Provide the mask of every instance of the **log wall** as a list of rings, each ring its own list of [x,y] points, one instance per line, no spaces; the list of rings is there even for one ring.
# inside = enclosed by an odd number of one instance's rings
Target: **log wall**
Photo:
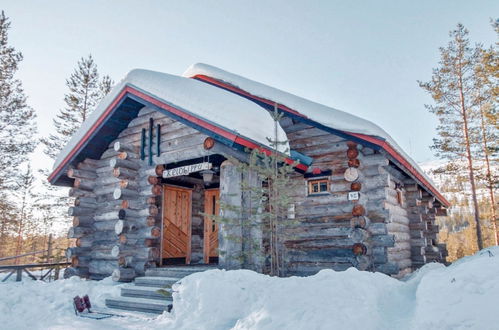
[[[67,253],[72,259],[73,267],[68,273],[98,279],[111,275],[118,281],[128,281],[139,275],[143,275],[146,268],[153,267],[159,262],[160,252],[162,190],[160,177],[163,169],[161,164],[172,163],[208,155],[207,151],[202,148],[203,142],[207,136],[150,108],[143,108],[102,155],[99,160],[87,159],[69,171],[68,175],[75,179],[74,186],[70,191],[70,196],[76,197],[75,206],[68,211],[74,217],[73,226],[69,232],[69,238],[76,238],[76,248],[68,249]],[[195,185],[193,196],[193,217],[192,262],[202,260],[202,250],[203,218],[199,213],[203,211],[203,186]],[[156,125],[161,124],[160,154],[157,155],[156,137],[150,149],[146,137],[146,159],[140,160],[140,148],[142,137],[142,130],[146,129],[148,138],[151,117],[154,121],[154,134],[156,134]],[[149,165],[148,157],[149,150],[154,150],[153,164]]]

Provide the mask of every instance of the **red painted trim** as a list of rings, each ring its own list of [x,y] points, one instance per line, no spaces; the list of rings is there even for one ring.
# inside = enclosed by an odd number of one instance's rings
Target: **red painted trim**
[[[99,118],[95,124],[91,128],[82,138],[78,143],[72,150],[64,159],[56,169],[52,172],[48,178],[48,181],[51,182],[54,178],[62,169],[66,164],[75,154],[89,138],[100,124],[103,122],[112,110],[127,92],[127,88],[125,87]]]
[[[378,139],[374,137],[362,134],[354,133],[348,133],[352,135],[369,142],[377,145],[381,147],[399,162],[425,186],[447,207],[451,205],[446,199],[436,188],[431,185],[421,173],[415,168],[401,155],[389,144],[385,141]]]
[[[260,146],[255,143],[241,137],[203,120],[193,116],[160,101],[151,96],[144,93],[129,86],[125,86],[120,93],[92,126],[78,143],[64,159],[58,167],[52,172],[48,178],[51,182],[57,174],[61,171],[76,153],[80,150],[83,145],[97,129],[99,125],[105,121],[114,108],[124,96],[128,93],[132,94],[142,99],[184,119],[213,132],[233,142],[252,149],[257,148],[266,152],[271,153],[268,149]],[[301,170],[305,171],[309,168],[303,164],[298,164],[296,167]],[[294,163],[294,160],[286,158],[286,162],[290,164]]]
[[[379,146],[389,153],[393,157],[398,161],[439,199],[445,206],[449,207],[450,203],[442,196],[440,192],[435,188],[401,155],[391,146],[386,141],[367,135],[343,131],[343,132]],[[213,84],[229,90],[241,95],[257,100],[270,105],[276,104],[274,101],[253,95],[241,89],[229,84],[205,75],[195,75],[189,78],[196,78]],[[277,104],[278,107],[283,110],[304,118],[311,119],[295,110],[289,108],[281,104]]]

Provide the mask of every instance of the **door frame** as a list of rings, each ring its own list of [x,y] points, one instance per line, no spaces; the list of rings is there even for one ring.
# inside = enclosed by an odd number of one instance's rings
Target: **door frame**
[[[210,254],[209,256],[210,249],[209,240],[207,240],[206,233],[206,216],[204,216],[203,231],[203,260],[206,264],[206,260],[208,260],[207,264],[208,262],[209,264]],[[203,198],[204,210],[206,213],[206,192],[214,191],[218,191],[218,196],[217,200],[219,203],[220,197],[220,188],[212,188],[210,189],[205,189]],[[219,232],[219,226],[217,223],[217,229]],[[217,235],[217,244],[218,242],[218,233]],[[217,253],[217,257],[219,257],[219,253]],[[220,209],[218,205],[219,211],[220,213]],[[209,232],[212,233],[212,231]],[[218,251],[218,246],[217,249]]]
[[[183,190],[188,192],[189,196],[189,204],[190,206],[188,210],[188,217],[187,215],[188,223],[188,242],[186,255],[185,260],[186,265],[190,264],[192,246],[192,195],[193,189],[191,188],[168,184],[164,184],[162,185],[161,218],[161,227],[160,250],[160,266],[162,266],[164,258],[163,257],[164,249],[163,251],[164,243],[164,222],[165,216],[164,218],[165,206],[165,190],[169,188],[176,190]]]

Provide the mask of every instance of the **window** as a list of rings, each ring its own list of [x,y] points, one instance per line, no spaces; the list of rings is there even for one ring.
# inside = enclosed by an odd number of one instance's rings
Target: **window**
[[[326,177],[322,179],[318,179],[310,180],[308,182],[308,193],[309,195],[313,195],[327,193],[329,192],[329,181]]]

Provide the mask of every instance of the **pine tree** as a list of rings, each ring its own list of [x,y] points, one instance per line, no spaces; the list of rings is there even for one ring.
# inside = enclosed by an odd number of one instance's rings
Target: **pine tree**
[[[3,11],[0,14],[0,142],[0,190],[11,189],[16,179],[18,166],[27,161],[29,153],[33,151],[37,144],[37,140],[33,137],[36,133],[35,113],[33,109],[27,105],[27,100],[20,80],[16,79],[15,75],[18,69],[19,64],[23,58],[22,54],[8,44],[8,33],[11,24]]]
[[[35,179],[30,165],[29,164],[26,170],[20,177],[20,179],[17,185],[16,194],[18,198],[19,202],[19,209],[17,223],[17,230],[16,255],[20,255],[23,250],[23,245],[25,238],[25,234],[28,234],[26,229],[30,228],[28,223],[32,219],[33,215],[33,211],[32,204],[36,196],[33,191]],[[18,261],[16,258],[16,264]]]
[[[495,194],[499,181],[499,176],[493,169],[493,165],[498,163],[499,143],[499,128],[497,120],[497,111],[499,96],[499,40],[494,45],[486,50],[479,46],[480,53],[480,57],[475,69],[475,97],[477,105],[477,116],[479,119],[479,125],[482,148],[482,158],[486,167],[480,171],[478,177],[484,184],[488,191],[490,202],[490,214],[495,233],[496,246],[499,241],[499,233],[497,230],[497,215]],[[495,20],[492,25],[499,38],[499,21]]]
[[[91,55],[86,58],[82,58],[77,62],[77,67],[66,82],[69,92],[65,95],[64,100],[66,107],[59,112],[54,120],[55,133],[50,135],[42,140],[46,147],[44,151],[46,154],[55,159],[58,154],[67,143],[73,134],[79,129],[81,125],[88,117],[95,108],[100,100],[110,91],[113,82],[107,74],[100,82],[97,67]]]
[[[419,82],[420,86],[432,96],[436,105],[426,105],[427,109],[438,117],[439,123],[437,127],[438,138],[434,139],[434,143],[432,147],[440,158],[449,160],[452,165],[449,170],[458,172],[459,160],[466,160],[467,170],[471,188],[478,248],[483,249],[482,233],[476,187],[474,162],[478,140],[477,131],[473,125],[474,103],[473,97],[474,87],[474,69],[479,58],[479,53],[478,49],[471,47],[467,31],[462,24],[458,24],[457,28],[450,33],[451,40],[446,48],[440,47],[440,53],[441,57],[438,68],[433,69],[432,80],[425,83]]]

